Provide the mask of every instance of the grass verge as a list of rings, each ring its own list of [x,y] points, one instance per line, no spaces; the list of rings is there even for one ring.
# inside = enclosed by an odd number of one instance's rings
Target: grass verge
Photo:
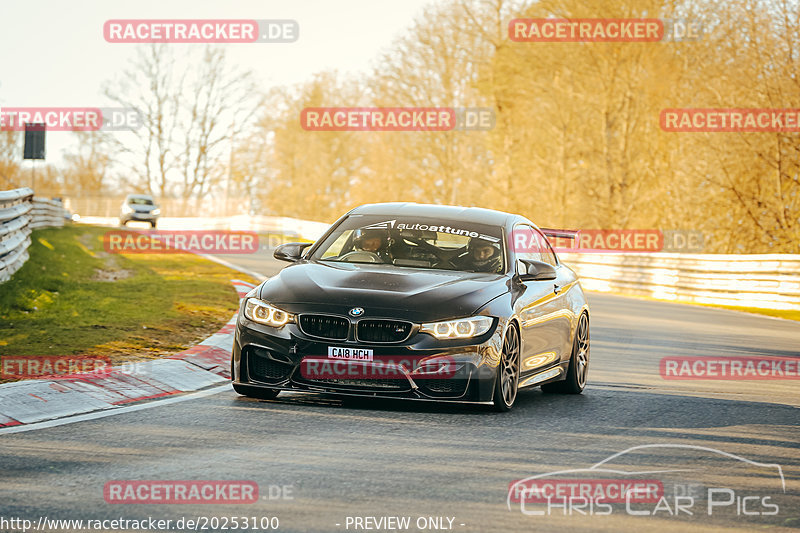
[[[29,260],[9,281],[0,286],[0,355],[103,355],[115,362],[159,357],[186,349],[216,331],[227,322],[238,307],[238,297],[229,280],[237,278],[256,283],[244,274],[191,254],[110,254],[104,251],[101,238],[107,229],[88,225],[37,230],[33,232]]]

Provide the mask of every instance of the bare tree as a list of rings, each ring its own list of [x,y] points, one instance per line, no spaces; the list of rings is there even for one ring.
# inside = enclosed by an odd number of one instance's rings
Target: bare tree
[[[164,197],[168,192],[168,174],[178,166],[175,143],[179,138],[179,129],[180,98],[183,88],[185,72],[180,68],[169,46],[154,44],[139,49],[135,60],[115,81],[106,85],[104,89],[105,95],[120,106],[136,109],[142,118],[144,127],[133,131],[137,143],[133,145],[120,141],[120,150],[130,155],[134,162],[134,169],[142,186],[152,193],[156,193]]]
[[[181,162],[182,196],[184,200],[194,197],[200,198],[207,194],[216,180],[229,170],[228,156],[234,139],[244,134],[253,123],[258,103],[255,84],[250,73],[230,66],[224,50],[220,48],[206,47],[191,76],[187,81],[181,101],[181,129],[184,133],[182,144]]]
[[[99,196],[106,193],[114,178],[112,171],[115,159],[116,141],[105,132],[93,131],[91,132],[74,132],[77,141],[71,149],[69,153],[64,156],[65,162],[62,172],[64,183],[64,189],[72,195],[79,196]]]
[[[19,174],[20,170],[21,150],[22,150],[19,140],[22,134],[12,131],[0,131],[0,181],[0,190],[22,187],[20,175]]]

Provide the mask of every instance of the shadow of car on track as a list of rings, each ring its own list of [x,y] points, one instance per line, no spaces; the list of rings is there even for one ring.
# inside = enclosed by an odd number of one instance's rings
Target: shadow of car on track
[[[538,389],[520,391],[516,408],[512,412],[491,414],[490,406],[368,398],[344,397],[324,394],[285,393],[274,400],[256,400],[237,396],[235,401],[261,406],[266,409],[276,405],[300,409],[335,409],[358,413],[362,417],[369,417],[372,412],[377,418],[389,413],[416,413],[434,415],[450,415],[439,419],[457,424],[465,416],[480,416],[488,426],[534,422],[538,428],[562,432],[616,435],[623,431],[635,435],[661,435],[676,429],[686,430],[684,436],[689,437],[692,429],[723,428],[765,424],[797,429],[797,408],[790,406],[784,406],[768,403],[658,393],[648,389],[639,390],[608,388],[589,385],[584,395],[547,394]],[[797,448],[797,443],[787,441],[787,445]]]

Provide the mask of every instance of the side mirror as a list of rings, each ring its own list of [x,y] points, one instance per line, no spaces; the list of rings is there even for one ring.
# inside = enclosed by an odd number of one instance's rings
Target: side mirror
[[[301,259],[305,249],[314,243],[287,243],[277,247],[273,255],[275,259],[291,262],[295,262]]]
[[[520,261],[525,265],[526,273],[520,275],[520,279],[523,281],[538,281],[555,280],[557,276],[555,269],[552,265],[539,261],[521,259]]]

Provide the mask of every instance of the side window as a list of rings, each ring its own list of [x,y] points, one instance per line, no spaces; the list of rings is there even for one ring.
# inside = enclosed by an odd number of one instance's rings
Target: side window
[[[517,271],[520,275],[525,272],[524,266],[518,259],[542,261],[541,244],[538,232],[531,226],[524,224],[515,225],[512,235],[512,245],[517,258]]]
[[[538,237],[541,242],[540,246],[542,258],[542,262],[543,261],[553,266],[557,266],[557,262],[555,254],[551,246],[545,236],[541,233],[537,232]]]
[[[338,257],[341,253],[343,247],[349,238],[353,230],[345,230],[331,245],[324,253],[320,259],[328,259],[334,257]]]

